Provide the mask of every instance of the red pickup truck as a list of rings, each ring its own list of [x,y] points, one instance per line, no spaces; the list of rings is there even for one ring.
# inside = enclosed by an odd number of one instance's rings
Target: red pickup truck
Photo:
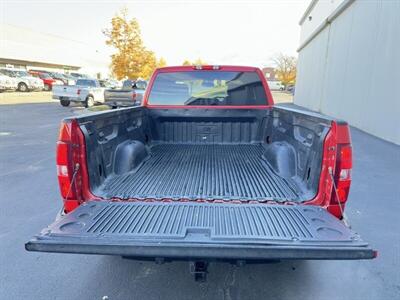
[[[201,278],[205,276],[207,263],[211,260],[242,262],[265,261],[285,259],[372,259],[378,253],[341,221],[348,196],[351,181],[352,151],[348,123],[316,113],[295,108],[274,106],[272,95],[260,70],[252,67],[220,66],[185,66],[160,68],[153,74],[141,106],[90,114],[63,120],[57,144],[57,173],[64,208],[54,222],[26,244],[26,249],[32,251],[118,255],[136,259],[153,259],[158,262],[173,260],[190,260],[194,275]]]

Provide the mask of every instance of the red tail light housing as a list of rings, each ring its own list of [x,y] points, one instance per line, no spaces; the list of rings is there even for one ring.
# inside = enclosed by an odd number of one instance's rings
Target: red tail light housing
[[[350,188],[351,182],[352,158],[352,149],[350,145],[338,145],[337,162],[335,176],[334,176],[337,192],[338,193],[334,193],[334,197],[333,201],[337,203],[339,201],[344,204],[347,200]],[[336,198],[339,197],[339,199]]]
[[[352,151],[350,134],[348,124],[336,124],[336,138],[337,142],[336,157],[336,161],[334,170],[332,175],[333,175],[334,184],[332,184],[332,192],[330,204],[328,209],[331,213],[340,218],[342,217],[342,211],[348,198],[349,193],[351,184],[352,160]]]
[[[63,122],[61,125],[59,134],[59,138],[57,142],[56,152],[57,174],[61,195],[64,201],[64,208],[67,213],[77,207],[82,199],[81,190],[80,156],[79,149],[79,142],[77,134],[78,125],[75,120]]]

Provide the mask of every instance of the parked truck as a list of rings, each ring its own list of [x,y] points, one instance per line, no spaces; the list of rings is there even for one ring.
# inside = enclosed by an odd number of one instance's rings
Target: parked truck
[[[301,109],[275,106],[265,78],[259,69],[251,67],[217,66],[182,66],[161,68],[155,71],[149,83],[142,106],[126,108],[64,119],[61,126],[57,148],[57,173],[63,204],[62,211],[55,221],[25,245],[28,251],[117,255],[134,259],[151,259],[159,263],[172,260],[189,260],[196,279],[204,279],[207,272],[207,265],[210,260],[232,261],[238,264],[286,259],[372,259],[378,254],[342,221],[351,183],[352,151],[349,127],[346,122]]]
[[[141,105],[147,84],[146,81],[125,80],[121,89],[107,89],[105,92],[105,104],[113,108],[135,106]]]
[[[104,94],[105,88],[98,80],[94,79],[79,79],[76,81],[76,85],[57,85],[53,86],[52,91],[52,98],[55,99],[60,100],[60,104],[63,106],[69,106],[71,102],[81,103],[85,107],[90,107],[98,103],[104,103]]]

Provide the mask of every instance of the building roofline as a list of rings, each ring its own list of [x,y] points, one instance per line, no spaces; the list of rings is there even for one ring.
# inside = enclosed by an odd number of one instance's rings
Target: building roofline
[[[357,0],[344,0],[327,18],[323,20],[323,21],[311,34],[308,38],[304,40],[302,44],[298,47],[297,52],[299,52],[305,47],[322,31],[338,17],[342,13],[352,4]]]
[[[29,65],[35,67],[44,67],[65,69],[66,68],[74,70],[78,70],[83,67],[79,66],[66,64],[54,63],[35,61],[34,61],[19,59],[10,58],[0,57],[0,63],[7,64],[7,63],[11,64],[24,65]]]

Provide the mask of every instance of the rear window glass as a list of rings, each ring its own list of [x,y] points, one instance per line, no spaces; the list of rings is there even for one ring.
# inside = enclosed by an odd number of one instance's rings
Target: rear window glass
[[[256,72],[200,71],[179,72],[159,73],[156,78],[151,89],[148,101],[150,105],[229,105],[235,106],[244,105],[265,105],[268,103],[264,88],[259,76]]]
[[[79,79],[78,81],[77,79],[76,85],[91,87],[96,87],[96,82],[93,80]]]

